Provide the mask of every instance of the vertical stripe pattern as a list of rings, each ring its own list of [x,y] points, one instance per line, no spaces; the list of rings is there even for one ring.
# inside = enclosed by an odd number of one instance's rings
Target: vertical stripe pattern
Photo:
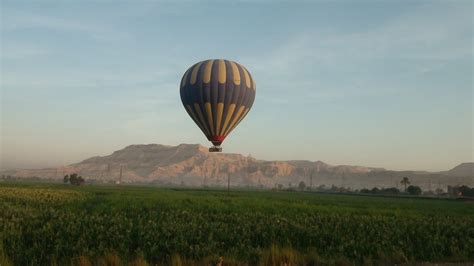
[[[206,60],[198,63],[190,67],[183,76],[180,86],[180,93],[182,102],[186,110],[192,119],[214,145],[220,145],[225,138],[243,119],[251,108],[255,99],[256,91],[256,87],[255,82],[247,69],[236,62],[221,59],[219,60]]]

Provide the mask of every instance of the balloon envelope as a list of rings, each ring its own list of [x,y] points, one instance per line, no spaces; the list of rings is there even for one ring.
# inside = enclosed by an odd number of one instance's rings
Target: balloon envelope
[[[197,63],[189,68],[184,74],[181,82],[180,91],[181,99],[184,106],[189,115],[202,131],[205,135],[215,146],[219,146],[229,134],[240,122],[247,114],[251,108],[255,98],[256,92],[255,82],[247,69],[241,65],[232,61],[220,59],[221,60],[207,60]]]

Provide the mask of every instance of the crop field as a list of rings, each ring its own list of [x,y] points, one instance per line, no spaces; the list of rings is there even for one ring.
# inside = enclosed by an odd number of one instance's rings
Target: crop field
[[[86,186],[78,187],[55,184],[0,183],[0,265],[169,265],[281,265],[375,265],[414,262],[474,262],[474,203],[442,199],[403,198],[305,193],[261,191],[233,191],[201,190],[122,186]]]

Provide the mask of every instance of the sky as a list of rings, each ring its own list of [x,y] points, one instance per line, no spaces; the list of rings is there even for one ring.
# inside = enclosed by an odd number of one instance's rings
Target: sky
[[[239,62],[250,71],[257,84],[257,95],[251,111],[223,144],[224,152],[238,153],[268,160],[320,160],[330,164],[360,165],[399,170],[447,170],[462,162],[473,161],[473,1],[228,1],[15,1],[1,0],[1,147],[0,168],[33,168],[65,165],[98,155],[106,155],[132,144],[157,143],[171,145],[194,143],[210,146],[206,139],[184,110],[179,95],[180,80],[187,68],[200,60],[221,58]]]

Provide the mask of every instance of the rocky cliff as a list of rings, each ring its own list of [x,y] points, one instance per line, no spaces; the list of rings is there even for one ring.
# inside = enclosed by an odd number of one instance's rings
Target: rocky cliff
[[[333,166],[320,161],[265,161],[238,154],[218,153],[209,153],[207,148],[197,144],[183,144],[176,146],[154,144],[146,145],[131,145],[125,148],[114,152],[110,155],[92,157],[81,162],[62,167],[33,170],[20,170],[10,171],[9,174],[22,177],[29,177],[34,176],[50,178],[61,178],[64,174],[77,173],[89,179],[100,181],[145,182],[155,182],[165,184],[182,184],[195,186],[210,185],[225,186],[229,176],[232,185],[245,186],[260,186],[271,187],[282,183],[285,187],[295,186],[302,181],[309,185],[335,185],[356,188],[378,186],[398,186],[400,177],[408,176],[416,183],[422,186],[445,183],[462,182],[456,179],[447,179],[451,172],[436,173],[405,171],[390,171],[380,168],[342,165]],[[466,166],[462,166],[460,170],[455,168],[450,171],[463,177],[462,181],[474,182],[472,175],[472,165],[470,175],[463,175],[467,171]]]

